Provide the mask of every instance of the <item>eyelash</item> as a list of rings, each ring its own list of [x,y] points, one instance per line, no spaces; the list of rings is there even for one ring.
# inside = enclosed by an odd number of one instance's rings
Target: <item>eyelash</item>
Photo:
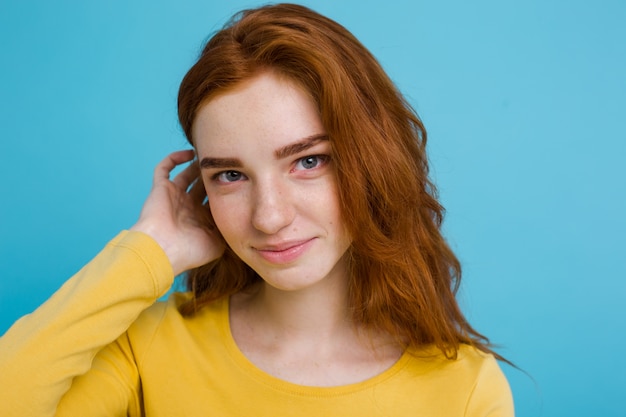
[[[211,176],[211,178],[213,181],[225,183],[231,183],[238,182],[243,176],[245,179],[245,175],[238,171],[234,170],[226,170],[224,171],[220,171]],[[291,172],[296,171],[310,171],[320,167],[328,163],[330,159],[329,155],[318,154],[320,155],[310,155],[300,158],[295,161],[295,167],[308,159],[315,158],[317,159],[317,163],[314,167],[310,168],[296,169],[292,169]],[[235,174],[239,175],[239,179],[232,181],[225,181],[219,178],[228,174]]]

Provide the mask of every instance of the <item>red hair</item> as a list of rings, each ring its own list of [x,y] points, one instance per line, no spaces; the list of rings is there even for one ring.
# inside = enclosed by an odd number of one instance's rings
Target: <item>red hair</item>
[[[444,210],[437,200],[436,189],[429,179],[426,151],[426,132],[419,118],[372,55],[352,34],[339,24],[302,6],[279,4],[241,12],[209,40],[197,62],[184,77],[179,92],[179,120],[189,140],[193,145],[192,126],[199,108],[217,94],[221,94],[264,69],[270,69],[293,80],[307,91],[316,103],[331,144],[343,217],[353,241],[350,251],[349,300],[355,322],[389,333],[406,346],[436,345],[448,358],[454,358],[461,342],[492,353],[486,338],[471,327],[462,314],[455,297],[461,278],[460,263],[445,241],[440,231]],[[187,284],[194,295],[193,300],[180,308],[183,314],[191,314],[213,300],[241,291],[259,280],[259,276],[228,249],[221,258],[188,273]]]

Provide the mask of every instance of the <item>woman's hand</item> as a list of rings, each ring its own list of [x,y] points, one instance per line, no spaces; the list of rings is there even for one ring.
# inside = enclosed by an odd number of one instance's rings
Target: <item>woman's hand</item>
[[[199,179],[199,168],[197,164],[191,164],[177,175],[173,180],[169,179],[170,172],[178,165],[192,160],[195,154],[191,149],[172,153],[157,165],[154,172],[153,187],[143,206],[139,220],[131,229],[148,234],[164,249],[172,265],[175,276],[189,269],[208,263],[221,255],[224,249],[224,244],[210,228],[207,221],[208,207],[201,205],[206,195],[202,183]]]

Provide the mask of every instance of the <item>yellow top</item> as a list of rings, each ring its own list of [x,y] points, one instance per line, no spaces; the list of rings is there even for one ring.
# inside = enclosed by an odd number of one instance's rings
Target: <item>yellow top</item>
[[[315,387],[301,386],[278,379],[255,367],[239,350],[230,333],[227,299],[215,302],[191,318],[183,318],[176,307],[189,298],[189,294],[175,294],[166,302],[152,303],[171,286],[173,274],[165,254],[152,239],[138,232],[122,232],[95,258],[35,312],[20,319],[0,340],[0,415],[5,416],[198,416],[395,416],[494,416],[513,416],[513,405],[508,383],[493,357],[466,346],[461,347],[457,361],[446,360],[433,349],[409,350],[388,370],[363,382],[337,387]]]

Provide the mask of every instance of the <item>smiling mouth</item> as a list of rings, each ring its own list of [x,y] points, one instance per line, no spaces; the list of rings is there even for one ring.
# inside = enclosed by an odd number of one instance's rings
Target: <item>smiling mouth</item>
[[[263,247],[261,248],[254,248],[265,261],[275,264],[285,264],[293,262],[296,260],[310,248],[315,240],[315,238],[298,242],[292,242],[280,245]]]

